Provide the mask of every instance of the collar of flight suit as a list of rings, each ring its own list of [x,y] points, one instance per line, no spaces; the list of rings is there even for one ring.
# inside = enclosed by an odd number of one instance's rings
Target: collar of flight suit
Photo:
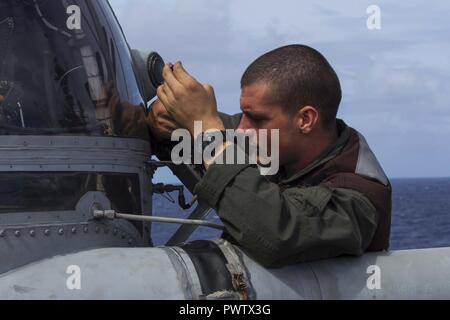
[[[337,141],[325,150],[318,158],[305,168],[298,173],[292,176],[293,177],[286,178],[283,170],[278,178],[281,185],[291,185],[295,181],[301,178],[315,169],[321,165],[331,160],[337,156],[343,149],[349,140],[351,132],[350,129],[343,120],[337,118],[337,124],[339,135]]]

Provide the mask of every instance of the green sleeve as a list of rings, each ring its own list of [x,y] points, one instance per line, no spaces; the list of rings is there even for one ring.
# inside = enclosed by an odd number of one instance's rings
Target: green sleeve
[[[196,186],[195,193],[217,211],[229,234],[254,260],[267,267],[280,267],[290,264],[330,258],[346,254],[351,255],[361,255],[366,251],[377,229],[378,216],[375,208],[365,196],[358,192],[348,189],[340,189],[321,186],[302,188],[291,188],[282,191],[279,186],[261,175],[256,167],[248,165],[225,165],[213,164],[200,183]]]

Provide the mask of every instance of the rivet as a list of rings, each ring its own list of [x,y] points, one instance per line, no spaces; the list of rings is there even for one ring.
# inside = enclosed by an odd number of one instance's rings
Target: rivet
[[[132,239],[129,239],[128,242],[129,245],[132,245],[133,241]]]
[[[0,236],[1,238],[5,237],[5,230],[0,230]]]
[[[15,235],[16,237],[20,237],[21,235],[21,233],[18,229],[16,232],[15,230]]]
[[[64,230],[63,229],[59,229],[58,232],[59,235],[63,235],[64,234]]]
[[[95,227],[95,232],[98,233],[99,231],[99,227]]]
[[[30,230],[29,234],[30,234],[31,237],[34,237],[35,235],[35,231],[34,230]]]
[[[45,236],[49,236],[50,234],[50,230],[49,229],[45,229],[44,234]]]
[[[118,230],[116,229],[114,229],[113,232],[114,235],[117,235],[118,234]]]
[[[84,227],[83,231],[85,232],[83,233],[88,233],[89,230],[88,227]]]
[[[77,230],[74,226],[71,230],[72,234],[75,234]]]

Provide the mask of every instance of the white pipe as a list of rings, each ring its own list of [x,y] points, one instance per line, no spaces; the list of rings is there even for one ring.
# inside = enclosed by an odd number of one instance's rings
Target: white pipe
[[[50,259],[27,266],[0,276],[0,299],[189,299],[197,299],[201,294],[199,279],[188,256],[179,248],[115,248],[111,249],[99,249]],[[376,254],[369,254],[359,258],[349,257],[297,265],[275,270],[266,270],[246,256],[243,260],[250,274],[251,283],[258,299],[450,299],[450,247],[440,249],[415,250]],[[69,266],[79,266],[81,290],[69,290],[66,284],[72,275],[67,273]],[[372,275],[367,272],[373,265],[380,269],[381,289],[374,289],[367,285]]]

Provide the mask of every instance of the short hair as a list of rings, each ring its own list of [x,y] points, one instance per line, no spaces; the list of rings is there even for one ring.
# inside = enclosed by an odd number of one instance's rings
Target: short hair
[[[342,92],[340,82],[336,73],[330,64],[322,54],[313,48],[303,45],[289,45],[274,50],[263,55],[253,62],[247,69],[243,75],[241,82],[241,88],[258,83],[264,83],[268,84],[271,90],[271,95],[275,102],[288,109],[287,111],[294,113],[302,107],[309,105],[315,107],[319,112],[322,119],[323,128],[330,128],[335,122],[338,111],[342,98]]]

